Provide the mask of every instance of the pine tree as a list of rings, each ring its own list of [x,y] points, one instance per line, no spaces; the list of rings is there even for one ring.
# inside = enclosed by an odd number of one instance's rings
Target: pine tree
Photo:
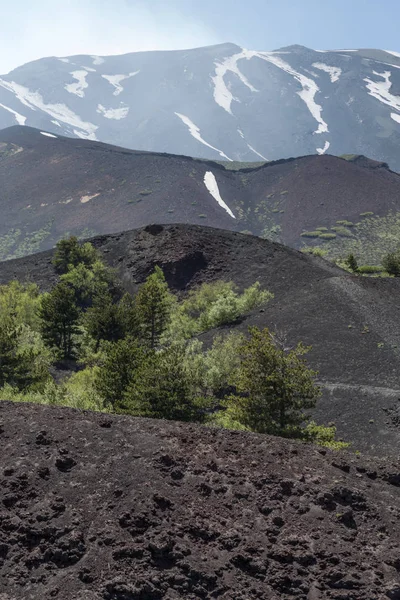
[[[359,269],[358,261],[357,260],[354,255],[352,253],[348,255],[345,261],[345,262],[349,268],[353,273],[357,273]]]
[[[309,350],[301,344],[288,351],[276,344],[268,328],[261,331],[255,326],[250,331],[250,339],[245,341],[239,350],[241,357],[241,364],[238,370],[236,380],[236,394],[230,397],[227,403],[231,418],[255,432],[285,435],[295,435],[302,423],[307,420],[304,411],[315,406],[320,390],[315,383],[316,372],[309,369],[303,357]]]
[[[142,338],[145,344],[153,349],[158,345],[161,335],[166,329],[170,320],[172,303],[174,298],[170,292],[162,270],[157,266],[154,271],[147,279],[141,287],[136,297],[136,303]]]
[[[135,304],[133,299],[129,294],[125,294],[119,302],[115,303],[110,293],[106,292],[95,297],[92,307],[88,309],[84,317],[84,326],[89,335],[96,341],[96,345],[95,350],[97,351],[101,341],[106,341],[115,342],[128,336],[133,337],[137,337],[138,333],[138,325]]]
[[[391,275],[396,277],[400,277],[400,249],[395,252],[389,253],[383,257],[382,264],[385,270]]]
[[[74,337],[80,333],[78,325],[80,312],[76,304],[74,289],[65,282],[61,282],[55,286],[51,292],[43,297],[39,313],[41,320],[41,329],[44,341],[50,347],[58,348],[63,359],[73,358],[74,352]]]
[[[125,397],[127,412],[136,416],[183,421],[199,421],[205,418],[205,400],[197,397],[188,373],[185,367],[185,353],[182,347],[174,346],[168,349],[159,352],[155,351],[150,351],[145,359],[139,367],[126,392]]]
[[[94,264],[95,261],[98,260],[98,254],[94,247],[88,242],[84,244],[80,244],[78,240],[75,236],[71,236],[70,238],[61,240],[57,244],[53,260],[53,264],[57,273],[64,274],[68,272],[72,267],[76,267],[80,264],[83,264],[88,267]]]
[[[115,412],[126,412],[126,404],[124,396],[135,375],[136,371],[144,360],[144,350],[140,347],[136,341],[130,338],[126,338],[114,343],[108,345],[105,361],[98,373],[95,386],[97,391],[103,398],[105,406],[111,406]]]

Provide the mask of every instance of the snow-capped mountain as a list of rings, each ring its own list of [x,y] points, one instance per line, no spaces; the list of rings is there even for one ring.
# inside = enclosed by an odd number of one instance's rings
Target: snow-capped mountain
[[[139,150],[160,151],[228,161],[261,161],[308,154],[362,154],[389,163],[393,169],[400,170],[400,53],[379,50],[347,50],[325,51],[293,46],[270,52],[246,50],[231,43],[216,46],[182,51],[134,53],[120,56],[76,56],[61,58],[46,58],[29,63],[0,78],[0,129],[17,123],[68,136],[97,140]]]

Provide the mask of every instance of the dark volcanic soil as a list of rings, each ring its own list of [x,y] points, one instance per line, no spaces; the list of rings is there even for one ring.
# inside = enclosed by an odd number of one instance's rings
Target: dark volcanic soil
[[[110,265],[117,268],[125,288],[134,293],[157,263],[163,268],[170,286],[181,294],[206,281],[232,280],[242,289],[257,281],[276,295],[264,309],[254,311],[233,328],[245,332],[250,324],[268,328],[285,336],[289,345],[302,341],[313,348],[308,356],[310,364],[318,371],[324,394],[314,415],[320,423],[336,423],[340,437],[354,444],[353,448],[374,454],[398,456],[400,440],[400,326],[400,281],[396,279],[367,278],[353,276],[325,261],[259,238],[205,227],[178,225],[155,226],[124,233],[95,238],[93,242]],[[15,279],[35,281],[44,289],[48,289],[57,279],[51,264],[52,252],[47,252],[0,264],[0,284]],[[207,346],[211,341],[213,333],[202,336],[202,340]]]
[[[0,132],[0,237],[8,234],[0,249],[4,256],[29,254],[29,247],[24,240],[36,231],[35,250],[49,248],[67,232],[79,235],[87,228],[94,234],[111,233],[144,226],[150,223],[193,223],[233,230],[249,230],[253,233],[275,239],[278,230],[280,241],[296,249],[309,239],[300,237],[303,230],[312,230],[320,226],[332,227],[338,220],[360,221],[360,214],[370,211],[383,217],[390,211],[399,212],[400,175],[389,170],[387,165],[361,157],[350,161],[332,156],[309,156],[272,162],[258,168],[238,172],[229,170],[214,162],[198,160],[188,157],[128,150],[96,142],[59,137],[55,139],[43,136],[37,129],[15,126]],[[215,176],[222,198],[234,213],[235,220],[217,202],[204,185],[204,175],[210,170]],[[18,241],[14,246],[9,240],[14,238]]]
[[[270,437],[208,429],[197,426],[88,413],[42,406],[0,403],[0,596],[1,600],[113,600],[204,599],[249,600],[254,598],[273,600],[394,600],[400,598],[400,464],[368,460]]]

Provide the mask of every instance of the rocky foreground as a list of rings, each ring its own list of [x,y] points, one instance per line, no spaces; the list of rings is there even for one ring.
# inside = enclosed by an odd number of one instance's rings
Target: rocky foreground
[[[0,403],[0,600],[38,599],[76,600],[227,599],[371,600],[400,598],[400,465],[270,437],[210,429],[198,426],[75,411],[67,409]]]

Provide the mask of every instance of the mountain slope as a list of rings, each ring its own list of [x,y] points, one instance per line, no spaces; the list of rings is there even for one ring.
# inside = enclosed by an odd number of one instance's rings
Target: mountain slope
[[[400,588],[398,551],[400,502],[398,463],[335,454],[315,447],[267,436],[213,430],[186,424],[78,412],[74,410],[0,402],[1,534],[0,589],[4,600],[39,600],[56,597],[60,600],[151,600],[194,599],[251,600],[255,598],[321,600],[348,598],[354,600],[396,599]]]
[[[400,344],[400,308],[399,303],[400,281],[393,279],[369,279],[352,276],[325,261],[259,238],[226,231],[196,226],[174,225],[157,225],[129,232],[96,238],[92,242],[102,253],[107,263],[118,270],[123,284],[129,291],[134,292],[156,265],[161,265],[172,288],[182,293],[204,281],[233,280],[242,290],[258,280],[263,287],[273,292],[275,297],[264,309],[255,311],[236,327],[245,333],[248,326],[268,327],[286,337],[288,346],[301,341],[313,347],[308,357],[312,365],[318,372],[325,393],[314,416],[322,423],[335,422],[340,436],[354,443],[354,449],[384,455],[397,455],[400,438],[399,413],[400,382],[398,371]],[[51,263],[52,252],[48,252],[0,264],[0,283],[5,283],[15,278],[37,282],[42,289],[48,289],[57,279]],[[205,344],[211,343],[211,334],[200,337]]]
[[[172,52],[147,52],[105,57],[81,56],[42,59],[25,65],[0,78],[0,128],[18,124],[36,127],[58,134],[96,140],[142,150],[158,151],[217,159],[247,161],[272,160],[290,156],[330,152],[336,155],[352,152],[387,162],[396,170],[400,170],[398,150],[400,135],[400,58],[398,54],[380,50],[315,51],[301,46],[292,46],[273,52],[245,50],[233,44],[222,44],[217,46]]]
[[[48,136],[38,130],[19,126],[0,131],[0,207],[2,218],[0,225],[0,258],[18,256],[50,247],[68,232],[85,236],[116,232],[152,223],[185,222],[242,231],[246,230],[296,248],[310,244],[320,244],[328,249],[332,256],[353,252],[367,260],[380,259],[382,253],[394,248],[400,239],[400,176],[389,170],[385,164],[354,156],[346,160],[327,155],[275,161],[253,169],[229,170],[214,162],[191,159],[187,157],[134,151],[90,141]],[[303,237],[304,232],[313,231],[318,227],[325,227],[335,239]],[[355,226],[333,230],[343,220]]]

